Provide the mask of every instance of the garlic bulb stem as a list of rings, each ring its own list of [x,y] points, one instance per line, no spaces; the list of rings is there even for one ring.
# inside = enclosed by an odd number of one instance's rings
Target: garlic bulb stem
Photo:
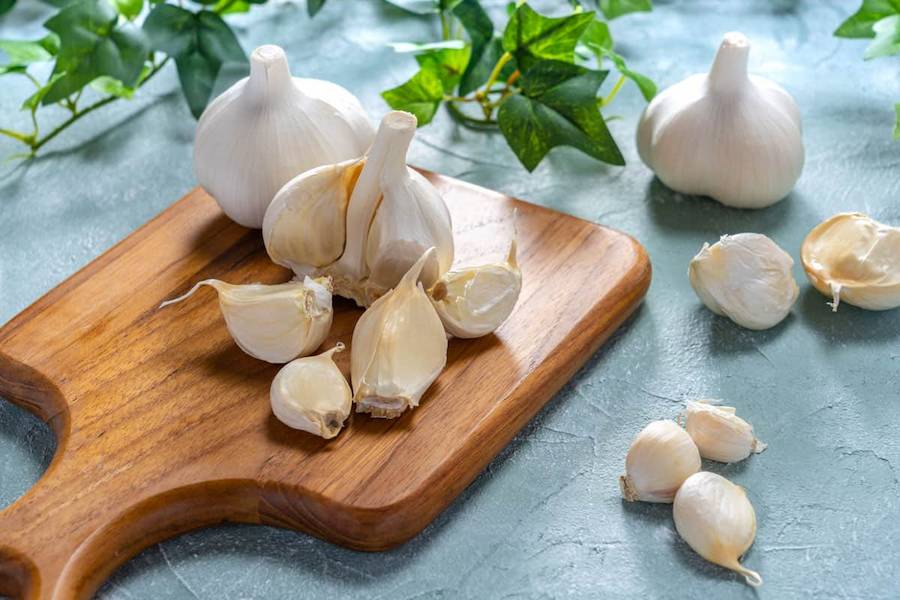
[[[289,91],[293,82],[286,56],[282,48],[274,45],[264,45],[255,49],[250,56],[250,73],[242,100],[254,109],[274,100],[279,100],[281,95]]]
[[[725,34],[724,38],[716,55],[708,76],[708,84],[711,89],[724,93],[744,90],[748,81],[748,66],[750,46],[749,40],[740,32],[730,32]]]

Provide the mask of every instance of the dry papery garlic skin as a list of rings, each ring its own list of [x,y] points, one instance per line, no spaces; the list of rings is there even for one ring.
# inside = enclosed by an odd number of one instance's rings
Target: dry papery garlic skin
[[[702,302],[715,314],[727,317],[740,326],[755,330],[768,329],[780,323],[789,313],[799,294],[799,288],[792,275],[793,259],[767,236],[755,233],[741,233],[734,235],[723,235],[717,243],[711,245],[705,243],[699,253],[691,260],[688,273],[692,287]]]
[[[293,177],[312,168],[359,157],[370,147],[374,137],[374,129],[359,101],[346,89],[327,81],[292,77],[284,51],[279,46],[265,45],[254,50],[250,57],[250,76],[235,84],[211,102],[202,115],[198,124],[194,148],[194,171],[199,183],[219,204],[227,216],[243,226],[261,228],[266,209],[278,190]]]
[[[689,435],[676,422],[669,420],[658,420],[650,423],[636,436],[628,450],[625,473],[619,479],[621,491],[625,500],[661,503],[672,503],[678,489],[688,477],[699,471],[702,463],[697,447]]]
[[[835,215],[815,227],[807,236],[801,248],[801,261],[808,278],[815,288],[824,295],[832,298],[831,308],[836,312],[840,303],[844,302],[868,310],[887,310],[900,307],[900,228],[883,224],[861,213],[849,212]]]
[[[756,533],[756,516],[743,488],[716,474],[708,472],[698,472],[687,479],[678,490],[673,503],[673,515],[676,528],[679,534],[691,548],[706,560],[744,575],[746,582],[755,587],[762,585],[762,579],[758,573],[740,565],[740,557],[752,546]]]
[[[331,439],[338,435],[352,408],[352,394],[349,384],[333,360],[333,355],[344,350],[344,345],[339,343],[334,347],[319,355],[297,359],[287,364],[278,372],[271,385],[270,399],[273,412],[280,421],[291,428],[305,431],[326,439]]]
[[[327,336],[333,319],[331,284],[327,278],[314,279],[307,277],[302,281],[293,281],[276,285],[255,284],[235,285],[213,279],[198,282],[191,290],[182,296],[163,303],[160,308],[183,301],[191,296],[204,286],[212,287],[217,291],[220,308],[229,332],[237,345],[246,353],[258,359],[275,364],[285,363],[301,356],[309,355],[318,348]]]
[[[804,159],[799,110],[792,97],[782,87],[767,79],[747,73],[750,41],[742,33],[732,32],[725,35],[709,73],[693,75],[658,94],[646,108],[639,122],[637,144],[640,157],[669,188],[682,193],[709,196],[727,206],[743,208],[763,208],[785,198],[801,175]]]
[[[759,453],[766,449],[767,445],[756,438],[752,426],[746,421],[737,416],[733,407],[715,405],[705,400],[697,402],[688,401],[686,409],[679,419],[686,431],[694,441],[702,458],[728,463],[738,462],[747,458],[753,453]]]

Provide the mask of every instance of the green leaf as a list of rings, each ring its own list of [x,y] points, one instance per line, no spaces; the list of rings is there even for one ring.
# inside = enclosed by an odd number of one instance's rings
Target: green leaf
[[[592,70],[562,61],[540,61],[523,74],[520,80],[522,93],[511,96],[501,104],[498,113],[498,121],[501,131],[512,149],[527,170],[532,171],[553,147],[564,145],[572,146],[593,157],[613,165],[624,165],[624,160],[597,106],[597,91],[607,75],[606,71]]]
[[[586,28],[579,41],[587,47],[600,61],[605,56],[605,52],[613,49],[613,39],[609,30],[607,23],[597,20],[593,20]]]
[[[893,134],[894,140],[900,140],[900,103],[896,104],[895,105],[896,120]]]
[[[653,11],[652,0],[599,0],[598,4],[602,12],[607,19],[611,20],[624,15],[636,12],[644,12]]]
[[[52,60],[54,56],[52,41],[44,41],[48,38],[34,41],[14,40],[0,40],[0,51],[6,54],[8,61],[7,66],[23,66],[39,62],[44,62]],[[55,35],[51,34],[51,36],[46,36],[56,39]]]
[[[129,20],[133,20],[140,14],[143,7],[143,0],[111,0],[119,14]]]
[[[447,40],[443,41],[424,43],[396,42],[387,44],[396,52],[401,53],[420,53],[434,50],[447,49],[454,49],[458,50],[466,47],[466,43],[462,40]]]
[[[882,19],[888,16],[900,13],[900,0],[864,0],[858,11],[845,20],[834,32],[834,36],[846,38],[871,38],[876,36],[872,26]]]
[[[866,49],[864,56],[865,60],[881,57],[893,55],[900,53],[900,15],[893,15],[880,20],[872,27],[876,37]]]
[[[94,80],[90,84],[91,88],[105,95],[109,95],[131,100],[136,90],[136,86],[129,87],[124,85],[121,81],[108,76],[101,76]],[[152,70],[151,65],[145,64],[138,81],[138,84],[143,81]]]
[[[442,82],[444,93],[451,94],[459,82],[468,64],[471,51],[469,45],[459,49],[442,49],[423,53],[416,56],[416,60],[422,69],[435,73]]]
[[[210,10],[220,15],[236,14],[249,12],[251,6],[250,2],[243,0],[219,0]]]
[[[315,17],[318,13],[324,6],[327,0],[307,0],[307,12],[310,18]]]
[[[410,79],[401,85],[386,91],[381,94],[390,107],[396,110],[404,110],[415,115],[419,126],[425,125],[431,121],[443,99],[444,87],[440,77],[430,69],[426,68],[420,70]]]
[[[486,82],[493,67],[502,53],[499,40],[494,38],[494,27],[490,18],[477,0],[462,0],[453,10],[453,15],[459,20],[466,32],[471,43],[471,52],[469,62],[460,82],[459,93],[465,95],[476,89]]]
[[[159,4],[153,8],[143,24],[143,29],[149,40],[152,50],[163,52],[173,57],[177,57],[187,52],[195,40],[196,19],[194,13],[174,5],[168,4]]]
[[[0,76],[8,74],[23,74],[27,72],[27,67],[23,65],[7,65],[3,66],[0,66]]]
[[[434,14],[440,12],[442,3],[438,0],[385,0],[389,3],[405,11],[420,15]]]
[[[59,74],[52,75],[47,82],[24,101],[21,107],[22,110],[36,110],[38,106],[49,91],[62,76]]]
[[[594,54],[602,67],[602,59],[609,59],[620,73],[635,83],[638,87],[647,102],[655,96],[657,89],[655,83],[647,77],[630,69],[622,56],[613,51],[613,40],[606,23],[595,20],[585,31],[581,38],[580,42]]]
[[[536,12],[526,4],[522,4],[510,19],[503,36],[503,49],[516,57],[520,70],[528,70],[534,64],[543,59],[573,62],[575,46],[586,29],[594,19],[594,12],[577,13],[566,17],[556,18],[547,17]]]
[[[0,16],[1,16],[10,11],[16,4],[16,0],[0,0]]]

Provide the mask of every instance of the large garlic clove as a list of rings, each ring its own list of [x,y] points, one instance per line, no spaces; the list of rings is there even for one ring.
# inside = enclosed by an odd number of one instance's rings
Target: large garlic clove
[[[319,355],[294,360],[283,367],[277,374],[271,386],[270,399],[273,412],[280,421],[292,428],[305,431],[326,439],[336,437],[352,409],[352,394],[349,384],[333,360],[333,353],[344,351],[344,344],[338,343],[335,347]]]
[[[702,458],[728,463],[741,461],[754,453],[762,452],[767,446],[755,437],[752,425],[736,416],[734,407],[712,405],[706,401],[695,402],[689,401],[681,419],[686,431],[694,441]]]
[[[677,531],[693,550],[709,561],[744,575],[747,583],[755,587],[763,583],[759,574],[741,565],[739,559],[753,543],[756,532],[756,518],[754,510],[743,489],[717,474],[706,472],[699,472],[688,478],[677,492],[673,505],[673,516]]]
[[[445,273],[428,292],[447,332],[458,338],[474,338],[494,332],[512,313],[521,291],[522,276],[516,260],[516,241],[512,240],[506,262],[455,270]]]
[[[652,422],[643,429],[634,439],[627,454],[625,473],[618,479],[624,500],[663,503],[671,503],[684,480],[700,470],[701,460],[697,447],[689,435],[675,421],[661,420]]]
[[[434,250],[430,248],[410,269],[394,289],[374,302],[359,319],[353,333],[351,348],[351,378],[358,412],[364,412],[376,417],[395,418],[406,410],[417,406],[422,396],[445,367],[447,355],[447,338],[439,317],[418,280],[424,265],[433,258]]]
[[[187,299],[203,286],[213,287],[218,293],[219,304],[229,332],[237,345],[246,353],[256,358],[272,363],[280,364],[311,353],[319,347],[327,336],[333,318],[331,287],[330,281],[326,278],[313,279],[307,276],[304,280],[272,285],[257,284],[235,285],[212,279],[199,282],[188,292],[182,296],[163,303],[160,308]]]
[[[266,45],[255,49],[250,58],[251,68],[249,77],[236,83],[211,103],[200,118],[194,148],[194,172],[201,186],[213,196],[228,216],[243,226],[261,228],[266,208],[281,187],[298,174],[318,166],[360,157],[372,143],[374,131],[359,101],[345,89],[331,82],[291,77],[284,51],[279,46]]]
[[[724,38],[709,73],[694,75],[658,94],[646,108],[640,120],[637,135],[638,151],[642,160],[671,189],[684,193],[710,196],[725,205],[744,208],[762,208],[777,202],[790,192],[801,173],[804,159],[799,112],[793,98],[774,82],[758,76],[748,76],[747,67],[750,43],[742,33],[727,33]]]
[[[811,283],[823,294],[833,299],[831,305],[836,312],[841,301],[869,310],[885,310],[900,307],[900,228],[887,226],[861,213],[842,213],[833,216],[815,227],[804,240],[801,250],[801,261]]]
[[[791,257],[766,236],[754,232],[723,236],[714,245],[705,244],[690,263],[689,276],[692,287],[703,303],[715,314],[726,316],[739,325],[751,329],[760,330],[770,328],[782,321],[789,313],[799,294],[799,289],[791,273],[793,262]]]

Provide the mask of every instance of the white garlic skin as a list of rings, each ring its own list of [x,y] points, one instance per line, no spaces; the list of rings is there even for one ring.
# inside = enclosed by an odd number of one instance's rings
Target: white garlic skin
[[[672,503],[678,489],[687,478],[698,472],[701,466],[701,460],[697,447],[689,435],[675,421],[661,420],[649,423],[634,439],[627,454],[625,473],[619,479],[621,491],[625,500],[661,503]]]
[[[868,310],[887,310],[900,307],[900,228],[885,225],[863,214],[853,212],[834,215],[817,226],[808,234],[801,247],[801,261],[808,278],[815,288],[823,294],[832,298],[831,306],[836,312],[841,301]]]
[[[219,204],[228,217],[246,227],[261,228],[266,209],[278,190],[296,175],[315,167],[360,157],[373,142],[374,131],[359,101],[346,89],[327,81],[292,77],[284,51],[279,46],[265,45],[254,50],[250,57],[250,76],[236,83],[210,103],[200,118],[194,146],[194,171],[199,183]]]
[[[740,208],[764,208],[784,198],[791,190],[801,174],[804,158],[799,111],[791,95],[771,80],[746,73],[750,44],[744,34],[733,32],[725,35],[709,74],[696,74],[658,94],[646,108],[640,119],[637,134],[638,152],[643,162],[671,189],[687,194],[709,196],[725,205]]]
[[[799,288],[791,272],[794,260],[767,236],[754,233],[741,233],[734,235],[724,235],[714,245],[705,244],[697,255],[691,260],[688,273],[692,287],[702,302],[715,314],[728,317],[737,324],[748,329],[761,330],[773,327],[787,317],[799,294]]]
[[[767,446],[756,438],[751,424],[737,416],[733,407],[713,405],[705,401],[695,402],[689,401],[682,417],[684,427],[695,443],[702,458],[728,463],[736,462],[746,459],[750,454],[762,452]]]
[[[326,439],[335,438],[352,410],[352,394],[349,384],[333,360],[333,353],[344,351],[344,345],[340,343],[320,355],[296,359],[285,365],[276,375],[270,389],[270,401],[274,415],[283,423],[292,428],[308,432]]]
[[[717,474],[706,472],[699,472],[686,479],[676,494],[673,505],[673,515],[676,528],[679,534],[695,552],[709,561],[744,575],[746,582],[755,587],[762,584],[762,579],[758,573],[742,566],[738,560],[752,546],[756,533],[756,519],[755,512],[743,489]]]

